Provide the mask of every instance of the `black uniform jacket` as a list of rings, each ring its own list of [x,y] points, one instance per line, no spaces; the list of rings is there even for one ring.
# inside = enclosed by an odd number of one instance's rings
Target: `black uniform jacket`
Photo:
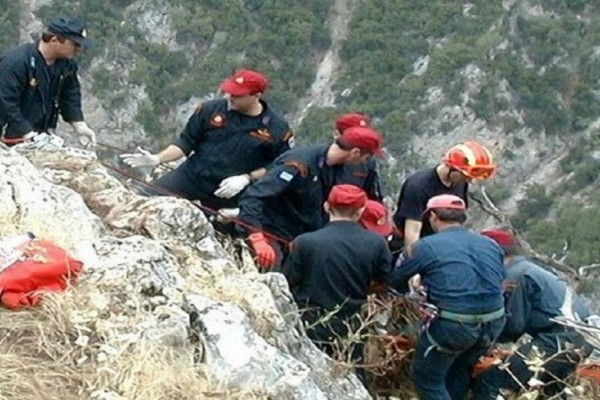
[[[246,189],[239,202],[241,220],[257,229],[263,229],[284,239],[291,240],[300,234],[320,229],[325,223],[325,216],[323,210],[323,204],[327,194],[334,181],[333,169],[326,165],[326,154],[330,145],[315,145],[293,149],[280,156],[267,171],[266,175]]]
[[[81,105],[81,92],[77,73],[78,67],[74,60],[63,59],[57,60],[52,66],[47,65],[42,55],[37,49],[37,43],[30,43],[13,48],[3,55],[0,64],[0,128],[4,128],[5,138],[19,138],[31,131],[43,132],[56,127],[59,111],[65,122],[84,121]]]
[[[259,116],[251,116],[229,109],[225,99],[207,101],[199,107],[189,119],[183,131],[173,144],[182,149],[189,157],[175,172],[177,176],[169,179],[194,186],[180,189],[191,197],[205,201],[210,205],[212,200],[216,200],[213,194],[223,179],[233,176],[248,173],[271,164],[279,155],[290,149],[290,145],[293,141],[293,135],[287,122],[272,111],[262,99],[263,111]],[[225,201],[217,202],[219,207],[236,207],[238,197]]]

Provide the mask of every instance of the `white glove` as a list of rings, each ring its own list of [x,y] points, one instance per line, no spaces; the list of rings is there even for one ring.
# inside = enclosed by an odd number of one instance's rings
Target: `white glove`
[[[218,210],[217,220],[220,222],[228,222],[229,220],[237,218],[240,212],[240,208],[222,208]]]
[[[61,147],[65,144],[65,140],[59,136],[44,132],[40,132],[33,136],[29,140],[25,142],[25,145],[37,149],[47,149]]]
[[[32,139],[40,133],[35,131],[31,131],[27,133],[22,138],[26,141]]]
[[[119,155],[123,162],[133,168],[144,167],[157,167],[160,163],[160,159],[158,155],[152,154],[148,151],[140,147],[139,146],[136,150],[137,153],[128,153]]]
[[[229,177],[221,181],[218,189],[214,193],[215,196],[222,198],[231,198],[241,192],[245,187],[249,185],[251,180],[249,174],[238,175]]]
[[[96,135],[94,131],[88,126],[86,122],[82,121],[78,121],[76,122],[72,122],[71,124],[75,132],[79,137],[79,142],[85,147],[92,146],[96,146]]]

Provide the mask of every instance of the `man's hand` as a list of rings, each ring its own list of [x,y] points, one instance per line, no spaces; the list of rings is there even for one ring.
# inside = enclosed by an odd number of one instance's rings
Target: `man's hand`
[[[133,168],[144,167],[157,167],[160,163],[160,158],[158,155],[152,154],[148,151],[140,147],[136,148],[137,153],[130,153],[122,154],[119,156],[125,164]]]
[[[224,223],[226,223],[233,219],[237,218],[240,212],[240,208],[222,208],[218,210],[217,221]]]
[[[64,143],[64,139],[56,134],[52,133],[41,132],[32,137],[31,141],[35,144],[35,147],[41,148],[50,145],[56,147],[63,147]]]
[[[39,134],[39,132],[31,131],[27,133],[23,136],[23,138],[26,142],[27,141],[32,139]]]
[[[517,283],[514,281],[507,279],[505,279],[502,283],[503,292],[510,292],[517,287],[518,287],[518,283]]]
[[[250,184],[251,179],[249,174],[238,175],[229,177],[221,181],[218,189],[214,193],[215,197],[226,198],[231,198],[241,192],[244,188]]]
[[[421,287],[422,282],[420,274],[416,274],[410,278],[408,283],[409,285],[409,289],[412,291],[418,291]]]
[[[71,124],[75,132],[79,136],[78,138],[79,142],[85,147],[92,146],[96,146],[96,135],[94,131],[88,126],[86,122],[82,121],[78,121],[76,122],[72,122]]]
[[[268,242],[262,233],[257,232],[249,235],[248,239],[254,252],[256,257],[256,261],[263,267],[268,269],[274,266],[276,258],[276,253],[272,246]]]

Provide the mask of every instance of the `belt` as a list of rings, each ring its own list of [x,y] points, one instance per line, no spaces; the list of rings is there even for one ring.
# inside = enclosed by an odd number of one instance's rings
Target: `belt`
[[[438,317],[449,320],[456,322],[474,324],[479,323],[483,323],[492,321],[502,317],[505,313],[504,307],[492,312],[483,314],[464,314],[441,310]]]

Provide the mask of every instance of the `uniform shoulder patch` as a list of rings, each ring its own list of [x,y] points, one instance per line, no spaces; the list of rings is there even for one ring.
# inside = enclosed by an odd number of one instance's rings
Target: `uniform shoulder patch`
[[[293,180],[294,175],[286,171],[281,171],[279,175],[279,178],[287,182],[291,182],[292,178]]]
[[[251,131],[250,134],[251,136],[256,138],[263,142],[269,143],[273,143],[274,140],[272,135],[271,134],[268,130],[263,128],[264,129],[260,129],[253,131]]]
[[[301,162],[296,160],[291,160],[284,163],[285,166],[289,166],[297,170],[303,178],[307,178],[309,170],[307,166]]]
[[[219,128],[225,125],[225,117],[224,115],[220,113],[215,113],[211,118],[209,122],[211,127],[215,128]]]
[[[293,132],[294,131],[289,130],[284,134],[283,139],[283,141],[287,143],[290,149],[295,147],[295,136]]]

